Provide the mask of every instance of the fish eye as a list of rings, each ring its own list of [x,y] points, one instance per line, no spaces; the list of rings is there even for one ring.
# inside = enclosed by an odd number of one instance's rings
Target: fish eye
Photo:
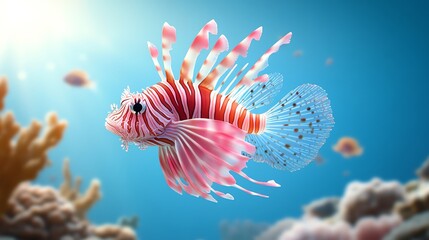
[[[134,103],[130,104],[130,110],[134,113],[139,114],[145,112],[146,108],[146,105],[144,101],[141,102],[140,99],[138,100]]]

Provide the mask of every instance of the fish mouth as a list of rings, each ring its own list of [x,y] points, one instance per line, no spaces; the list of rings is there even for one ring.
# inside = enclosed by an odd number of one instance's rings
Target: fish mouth
[[[105,124],[105,128],[109,131],[121,137],[122,137],[122,131],[112,123],[109,119],[110,118],[107,118]]]
[[[115,104],[111,104],[110,106],[111,110],[108,114],[105,120],[105,128],[109,131],[119,136],[122,136],[122,132],[121,129],[116,126],[115,121],[111,118],[113,117],[120,112],[118,112],[119,109],[117,105]]]
[[[106,123],[104,125],[108,131],[109,131],[117,135],[120,135],[120,133],[117,128],[110,123],[108,123],[110,122],[106,120]]]

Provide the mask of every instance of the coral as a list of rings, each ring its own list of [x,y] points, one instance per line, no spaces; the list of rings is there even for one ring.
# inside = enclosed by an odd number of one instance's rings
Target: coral
[[[47,151],[51,148],[58,144],[62,137],[67,124],[65,121],[59,121],[56,115],[52,113],[47,115],[47,128],[44,135],[38,138],[42,126],[38,121],[33,121],[28,128],[22,129],[16,122],[12,113],[9,112],[0,117],[0,165],[2,166],[0,169],[0,215],[6,211],[7,207],[7,202],[14,189],[23,181],[33,180],[48,162]],[[4,78],[0,80],[0,97],[6,95],[7,91],[7,83]]]
[[[0,110],[3,110],[4,106],[4,99],[7,93],[8,88],[7,85],[7,81],[5,77],[0,77]]]
[[[9,209],[0,220],[0,235],[12,236],[21,239],[59,239],[67,235],[73,239],[81,239],[89,235],[88,223],[84,221],[80,221],[75,214],[74,207],[65,199],[60,196],[56,190],[50,187],[46,187],[32,186],[27,183],[23,183],[15,190],[9,201],[11,207]]]
[[[366,183],[354,182],[349,183],[342,198],[327,198],[315,201],[304,208],[305,214],[299,219],[293,220],[287,218],[275,224],[259,235],[255,240],[322,240],[326,239],[333,240],[406,240],[410,239],[419,240],[429,240],[429,182],[423,173],[426,172],[427,162],[425,162],[418,172],[419,180],[412,180],[403,185],[395,181],[383,181],[376,178]],[[338,211],[335,210],[338,203]]]
[[[80,219],[77,211],[73,204],[59,194],[57,190],[51,187],[32,186],[28,183],[21,183],[14,192],[9,201],[10,207],[6,213],[0,219],[0,237],[6,236],[21,239],[29,239],[33,240],[42,239],[105,239],[132,240],[137,239],[134,232],[131,228],[115,225],[92,226],[88,221]]]
[[[278,228],[275,234],[268,235],[268,231],[262,234],[263,238],[256,238],[256,240],[309,240],[307,239],[321,240],[380,240],[396,226],[401,223],[400,217],[396,215],[386,215],[378,218],[368,217],[359,220],[355,227],[351,226],[349,223],[339,219],[336,221],[327,221],[315,218],[306,218],[294,221],[284,221],[288,224],[283,224],[283,228]]]
[[[420,182],[421,181],[415,180],[411,180],[413,181],[410,181],[404,185],[405,191],[408,193],[415,191],[419,186]]]
[[[300,221],[294,224],[290,229],[285,231],[280,237],[279,240],[305,240],[309,239],[326,240],[352,240],[352,231],[350,225],[345,222],[337,222],[333,224],[323,221],[316,219],[312,219],[305,221]]]
[[[134,232],[131,228],[116,225],[112,225],[108,224],[109,225],[105,225],[94,227],[93,226],[90,230],[91,234],[95,235],[99,238],[105,239],[126,240],[135,240],[136,236]]]
[[[414,189],[410,189],[406,196],[404,201],[398,202],[395,206],[395,211],[400,214],[402,218],[407,219],[418,213],[424,212],[429,210],[429,182],[423,181],[421,182],[417,182],[413,188]]]
[[[84,219],[88,210],[101,198],[100,181],[96,179],[92,180],[90,186],[86,192],[82,196],[79,192],[80,187],[81,183],[81,178],[79,177],[76,178],[73,185],[72,179],[72,175],[70,170],[69,161],[65,160],[63,164],[63,171],[64,181],[60,188],[60,192],[63,197],[72,202],[76,210],[78,216],[82,219]]]
[[[341,154],[342,154],[343,157],[348,158],[354,156],[358,156],[362,154],[363,150],[356,139],[349,137],[342,137],[333,148],[333,150]]]
[[[33,180],[49,161],[47,155],[48,150],[58,144],[66,127],[66,121],[59,121],[55,114],[47,114],[47,129],[42,137],[38,137],[42,127],[39,122],[33,121],[29,127],[22,129],[15,121],[12,113],[7,113],[0,117],[0,239],[17,239],[24,240],[29,239],[33,240],[44,239],[109,239],[132,240],[137,238],[133,230],[127,227],[111,225],[93,226],[84,218],[87,211],[100,197],[100,184],[99,180],[93,180],[88,190],[82,196],[79,192],[80,180],[76,180],[75,184],[71,184],[71,175],[67,160],[64,165],[64,172],[65,182],[61,189],[61,193],[56,189],[49,187],[34,186],[23,182]],[[7,92],[7,83],[5,78],[0,78],[0,111],[3,107],[3,99]]]
[[[419,179],[425,180],[429,180],[429,156],[424,163],[422,165],[416,172],[416,174],[421,178]]]
[[[340,199],[335,197],[327,197],[329,198],[325,198],[318,200],[314,201],[308,205],[304,207],[304,211],[306,216],[322,218],[325,218],[333,216],[337,212],[338,206]]]
[[[122,226],[126,226],[131,228],[133,229],[137,229],[139,220],[139,217],[137,216],[133,216],[129,217],[121,217],[118,221],[118,225]]]
[[[396,215],[385,215],[387,216],[382,216],[378,218],[366,217],[362,219],[356,224],[353,235],[354,235],[354,240],[380,240],[393,229],[401,223],[401,218]]]
[[[391,231],[384,239],[387,240],[406,240],[410,239],[417,240],[425,240],[429,239],[429,211],[427,212],[421,213],[414,216],[401,224]]]
[[[255,238],[255,240],[278,240],[282,233],[290,229],[297,220],[287,218],[279,221]]]
[[[339,204],[339,214],[341,218],[350,223],[353,224],[362,217],[369,216],[378,216],[384,214],[390,213],[395,203],[404,199],[405,195],[405,191],[399,182],[394,181],[386,182],[381,181],[380,179],[374,178],[373,180],[367,183],[357,182],[357,181],[349,183],[345,193]]]
[[[221,239],[224,240],[242,240],[253,239],[258,235],[268,228],[269,225],[265,223],[255,223],[249,220],[244,220],[246,221],[233,221],[235,222],[222,221],[220,225],[221,233]]]

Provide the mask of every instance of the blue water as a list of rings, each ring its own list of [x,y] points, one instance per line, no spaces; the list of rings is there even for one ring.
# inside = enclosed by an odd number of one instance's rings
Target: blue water
[[[108,1],[95,0],[87,3],[82,1],[66,2],[71,20],[79,24],[80,34],[59,40],[48,38],[31,51],[23,52],[16,46],[7,46],[0,56],[0,74],[9,76],[11,93],[7,97],[7,108],[13,110],[19,122],[26,125],[33,119],[43,119],[47,111],[54,111],[69,123],[64,139],[50,154],[53,163],[39,177],[36,183],[60,185],[62,159],[69,157],[73,173],[83,177],[86,184],[93,178],[101,179],[103,197],[90,212],[89,219],[96,223],[115,222],[119,216],[140,215],[138,233],[141,239],[220,239],[219,222],[223,220],[250,219],[254,221],[274,222],[286,216],[300,216],[302,206],[314,199],[332,195],[341,195],[346,184],[352,179],[367,180],[375,176],[404,182],[414,176],[414,171],[429,154],[429,107],[429,4],[425,1],[337,1],[218,1],[194,3],[190,1]],[[313,83],[322,86],[329,94],[336,123],[331,135],[321,152],[326,161],[323,165],[312,164],[297,172],[291,173],[273,169],[264,164],[250,162],[245,172],[261,180],[275,179],[282,188],[266,188],[240,181],[249,188],[270,195],[269,199],[254,197],[235,189],[229,189],[236,199],[232,201],[222,200],[216,204],[187,195],[178,195],[167,186],[160,167],[155,146],[142,152],[133,146],[128,153],[122,150],[118,138],[104,129],[104,121],[111,103],[118,103],[122,91],[127,85],[135,92],[156,83],[159,79],[147,50],[146,41],[150,41],[161,47],[161,25],[166,21],[177,28],[177,41],[172,52],[172,65],[177,77],[183,57],[193,38],[203,25],[211,19],[217,20],[219,33],[227,36],[231,47],[259,26],[265,27],[261,41],[253,43],[247,59],[239,61],[252,63],[272,44],[289,31],[294,32],[291,43],[272,56],[265,72],[279,72],[285,76],[284,93],[303,83]],[[364,148],[364,154],[360,157],[346,160],[330,149],[341,136],[352,136],[358,139]],[[61,79],[69,71],[76,68],[86,70],[97,85],[97,91],[69,87]],[[17,72],[24,68],[28,79],[18,81]],[[295,50],[303,50],[303,56],[299,58],[292,56]],[[48,62],[56,63],[53,71],[45,70]],[[327,67],[325,61],[329,56],[335,61]],[[349,171],[351,176],[343,177],[343,171]]]

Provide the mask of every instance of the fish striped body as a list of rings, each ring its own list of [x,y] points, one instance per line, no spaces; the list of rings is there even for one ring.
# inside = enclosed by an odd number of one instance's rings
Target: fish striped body
[[[297,170],[303,167],[316,157],[318,151],[328,137],[333,125],[332,111],[325,91],[316,85],[306,84],[300,86],[288,93],[265,113],[255,114],[251,110],[270,104],[275,95],[280,92],[283,79],[280,74],[259,74],[268,64],[268,57],[279,50],[280,46],[289,43],[292,34],[288,33],[267,50],[246,73],[247,64],[236,72],[236,62],[239,56],[245,57],[252,41],[261,39],[262,27],[253,31],[236,46],[216,65],[218,56],[228,49],[228,42],[225,36],[221,35],[204,61],[199,71],[194,73],[197,58],[202,50],[209,47],[209,35],[217,33],[217,24],[212,20],[203,27],[194,40],[183,61],[179,78],[175,79],[171,66],[171,58],[170,51],[176,39],[176,30],[165,22],[162,33],[162,57],[165,75],[158,60],[158,50],[153,44],[148,43],[149,51],[161,81],[147,88],[142,93],[131,93],[127,88],[122,95],[120,107],[112,106],[113,112],[108,115],[105,126],[110,131],[120,136],[126,150],[130,141],[143,149],[147,146],[158,146],[161,166],[168,185],[178,193],[184,191],[192,195],[216,202],[211,193],[226,199],[233,199],[232,195],[218,191],[213,188],[214,184],[234,187],[250,194],[263,197],[267,196],[248,190],[237,184],[230,172],[234,172],[251,182],[262,185],[276,187],[281,186],[272,180],[263,182],[252,179],[243,172],[249,159],[266,163],[280,169]]]
[[[265,127],[265,116],[262,114],[254,114],[249,111],[241,104],[227,96],[201,86],[190,83],[186,83],[181,81],[159,83],[145,90],[152,93],[151,96],[157,97],[156,101],[172,111],[174,115],[174,120],[178,121],[183,120],[197,118],[204,118],[223,121],[227,122],[245,131],[250,134],[256,134],[262,132]],[[159,117],[164,113],[158,110]]]

